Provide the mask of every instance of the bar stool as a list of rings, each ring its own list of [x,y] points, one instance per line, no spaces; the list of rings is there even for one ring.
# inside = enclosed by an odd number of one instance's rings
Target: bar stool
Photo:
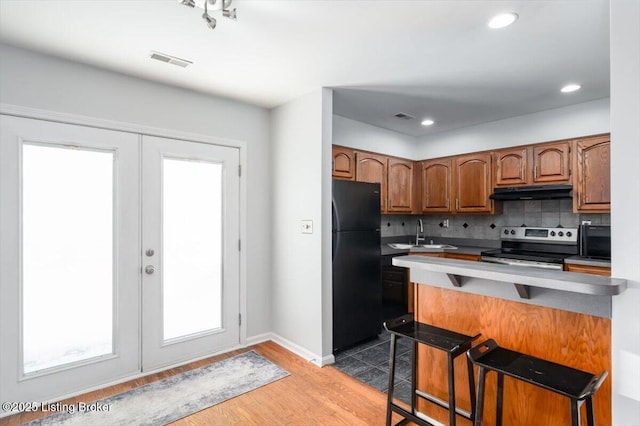
[[[477,395],[475,426],[482,426],[484,393],[485,389],[485,376],[490,371],[497,372],[496,426],[501,426],[502,422],[503,390],[504,375],[514,378],[560,394],[570,399],[571,419],[572,426],[580,426],[580,416],[579,407],[586,401],[587,413],[587,426],[594,426],[594,414],[592,397],[609,373],[605,371],[598,376],[566,366],[507,349],[498,346],[494,340],[490,339],[468,350],[468,357],[472,363],[479,367],[479,379]]]
[[[396,425],[403,425],[410,421],[423,426],[433,426],[429,422],[417,417],[416,405],[418,397],[448,410],[449,414],[449,425],[454,426],[456,422],[456,414],[472,421],[474,421],[475,403],[475,391],[473,369],[471,362],[467,359],[467,372],[469,380],[469,389],[471,405],[471,413],[456,407],[455,392],[454,359],[471,348],[472,342],[481,335],[469,336],[415,321],[411,313],[384,323],[385,329],[391,333],[388,396],[386,419],[386,425],[390,426],[393,411],[405,418]],[[448,402],[420,390],[416,389],[416,356],[418,344],[423,344],[447,353],[448,367]],[[397,405],[393,401],[397,339],[406,338],[413,340],[411,356],[412,373],[411,378],[411,412]]]

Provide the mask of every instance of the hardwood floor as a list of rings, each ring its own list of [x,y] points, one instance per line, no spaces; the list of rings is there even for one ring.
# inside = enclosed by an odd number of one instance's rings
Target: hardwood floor
[[[360,425],[364,426],[384,425],[386,410],[386,394],[351,377],[331,366],[320,368],[295,355],[273,342],[266,342],[257,345],[210,358],[89,393],[64,401],[66,403],[89,402],[127,391],[133,388],[248,351],[253,350],[288,371],[291,375],[285,378],[194,414],[177,421],[172,425],[270,425]],[[43,416],[42,413],[24,413],[0,419],[0,426],[14,426]],[[394,422],[401,420],[394,415]]]

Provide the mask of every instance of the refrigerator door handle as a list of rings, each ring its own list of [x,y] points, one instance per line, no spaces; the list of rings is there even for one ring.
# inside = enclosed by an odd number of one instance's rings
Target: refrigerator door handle
[[[340,243],[340,232],[333,232],[332,245],[332,264],[334,260]]]

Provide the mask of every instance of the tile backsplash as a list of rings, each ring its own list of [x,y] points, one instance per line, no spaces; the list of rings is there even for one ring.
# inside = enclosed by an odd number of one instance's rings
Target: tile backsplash
[[[577,214],[572,212],[572,199],[561,200],[546,200],[504,201],[502,214],[493,215],[449,215],[445,214],[413,215],[383,215],[381,221],[381,237],[412,235],[416,234],[417,220],[422,218],[424,227],[424,234],[431,237],[474,238],[479,239],[491,239],[500,240],[500,226],[531,226],[554,227],[577,227],[583,220],[589,220],[593,224],[610,224],[610,214]],[[445,219],[449,219],[449,228],[440,226]]]

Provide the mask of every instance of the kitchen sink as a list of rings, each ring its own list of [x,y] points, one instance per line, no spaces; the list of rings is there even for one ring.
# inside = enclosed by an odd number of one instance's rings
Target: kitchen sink
[[[444,244],[427,244],[425,245],[421,245],[417,247],[419,247],[431,249],[457,249],[457,247],[455,246]]]
[[[417,248],[438,249],[457,249],[457,247],[455,246],[444,244],[428,244],[418,245],[403,243],[389,243],[388,246],[395,249],[413,249]]]
[[[420,247],[412,244],[394,243],[389,243],[388,246],[395,249],[409,249],[417,247]]]

